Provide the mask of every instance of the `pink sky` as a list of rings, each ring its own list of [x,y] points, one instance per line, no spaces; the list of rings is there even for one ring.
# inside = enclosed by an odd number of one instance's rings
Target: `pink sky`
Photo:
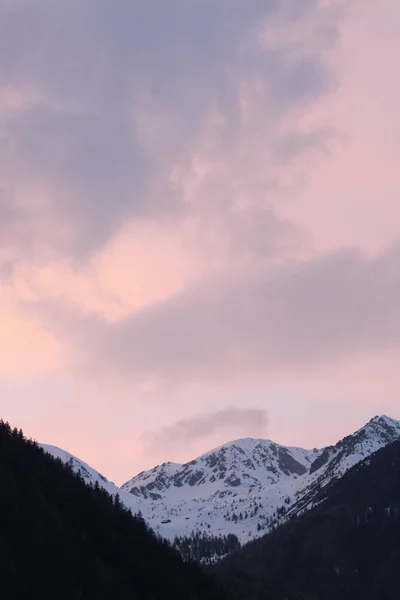
[[[2,417],[23,428],[28,436],[65,448],[119,483],[163,460],[185,461],[225,441],[243,436],[268,437],[281,443],[311,447],[333,443],[381,412],[400,419],[399,383],[400,333],[400,169],[400,83],[396,75],[400,44],[398,33],[400,6],[395,0],[282,2],[225,0],[219,2],[151,1],[62,0],[56,4],[41,0],[34,4],[7,1],[0,6],[0,390]]]

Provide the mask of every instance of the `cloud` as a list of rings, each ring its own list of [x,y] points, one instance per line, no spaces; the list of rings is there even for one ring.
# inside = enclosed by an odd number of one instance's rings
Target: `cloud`
[[[35,3],[3,3],[0,9],[0,100],[0,152],[2,159],[0,176],[7,190],[1,213],[5,221],[12,219],[13,246],[28,247],[24,257],[35,258],[37,247],[73,258],[85,258],[111,240],[127,219],[180,219],[203,210],[190,204],[183,188],[171,180],[172,173],[191,176],[193,163],[206,151],[225,163],[224,178],[213,187],[213,197],[223,195],[225,206],[234,207],[238,196],[228,183],[236,170],[236,186],[264,197],[275,184],[274,157],[287,162],[318,140],[315,131],[280,131],[281,118],[330,90],[333,82],[319,51],[333,44],[337,17],[331,10],[321,8],[316,0],[301,3],[252,0],[247,2],[222,0],[216,5],[208,0],[176,0],[166,3],[123,0],[119,2],[63,0],[54,3],[43,0]],[[271,163],[266,177],[244,170],[263,143],[269,150],[257,160]],[[319,45],[297,55],[295,49],[305,43],[303,33],[295,33],[303,21],[309,22]],[[287,43],[272,44],[264,33],[279,26]]]
[[[228,408],[219,411],[201,414],[190,418],[181,420],[171,425],[166,426],[157,431],[145,433],[141,438],[144,445],[144,453],[154,455],[168,455],[183,448],[188,452],[200,442],[204,448],[204,441],[218,438],[224,442],[236,437],[261,437],[266,435],[267,415],[263,409]]]
[[[126,380],[166,382],[231,381],[287,370],[311,370],[332,361],[340,361],[379,349],[384,350],[398,348],[400,329],[400,247],[396,245],[370,260],[356,249],[344,250],[314,259],[291,262],[282,267],[227,274],[205,281],[171,298],[112,323],[74,313],[65,305],[47,303],[31,305],[29,309],[39,312],[51,328],[73,341],[76,349],[77,370],[97,378],[99,373]]]

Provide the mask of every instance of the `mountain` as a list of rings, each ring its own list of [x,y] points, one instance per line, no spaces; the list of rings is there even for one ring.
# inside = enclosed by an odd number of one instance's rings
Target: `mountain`
[[[210,571],[218,575],[229,600],[395,600],[399,598],[400,578],[400,440],[387,445],[359,463],[338,479],[332,479],[315,497],[315,506],[300,516],[294,518],[260,539],[255,540],[228,558],[216,564]],[[341,447],[347,446],[347,440]]]
[[[56,459],[60,460],[72,470],[76,474],[83,479],[86,484],[93,486],[98,485],[114,497],[118,495],[125,506],[131,510],[134,514],[138,512],[139,508],[137,503],[133,497],[122,490],[116,485],[86,463],[68,452],[53,445],[42,444],[38,444],[39,447]]]
[[[335,445],[324,448],[311,466],[310,471],[302,486],[296,493],[296,500],[287,512],[287,517],[303,512],[316,502],[315,498],[321,488],[328,484],[331,480],[340,478],[352,467],[378,450],[395,441],[400,439],[400,422],[383,415],[374,417],[363,427],[354,433],[342,439]]]
[[[269,440],[247,438],[230,442],[183,465],[167,462],[139,474],[123,485],[122,490],[135,498],[136,504],[151,527],[161,535],[171,540],[201,533],[211,533],[215,536],[233,534],[243,543],[261,535],[294,514],[298,514],[312,507],[320,490],[332,480],[340,477],[350,468],[379,449],[400,438],[400,422],[385,416],[377,416],[356,432],[346,437],[333,446],[310,450],[282,446]]]
[[[193,564],[188,564],[165,542],[156,537],[141,518],[135,517],[123,505],[118,495],[114,497],[101,488],[98,481],[89,481],[88,476],[96,477],[88,467],[86,477],[80,465],[81,475],[74,473],[70,465],[62,462],[66,457],[62,450],[52,449],[59,456],[56,460],[35,443],[24,438],[22,431],[13,429],[6,423],[0,421],[0,480],[1,484],[0,537],[0,597],[10,600],[38,599],[43,600],[107,600],[111,598],[117,600],[204,600],[221,598],[214,581]],[[72,468],[79,468],[74,462]]]
[[[298,448],[288,448],[267,440],[247,438],[231,442],[207,453],[202,456],[183,465],[169,462],[156,467],[150,471],[142,472],[121,487],[138,498],[154,500],[168,499],[178,494],[180,498],[185,494],[187,498],[196,497],[199,488],[204,492],[219,498],[234,494],[238,488],[248,493],[253,493],[281,481],[294,478],[307,472],[318,455],[316,450],[309,451]]]
[[[321,489],[334,479],[340,478],[347,470],[385,445],[400,438],[400,422],[383,415],[375,417],[359,430],[341,440],[335,445],[320,449],[307,450],[279,445],[269,440],[247,438],[230,442],[183,465],[168,462],[141,473],[119,488],[78,458],[54,446],[41,446],[49,453],[65,462],[88,483],[97,483],[112,495],[119,494],[122,503],[134,513],[141,512],[147,522],[157,534],[173,542],[184,556],[208,561],[224,555],[237,547],[239,541],[243,544],[264,534],[290,518],[312,508]]]

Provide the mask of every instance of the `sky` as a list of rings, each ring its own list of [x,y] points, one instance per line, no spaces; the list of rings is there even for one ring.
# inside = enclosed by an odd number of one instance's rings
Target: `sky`
[[[67,449],[120,484],[140,471],[170,459],[181,463],[225,442],[242,437],[267,437],[283,444],[315,447],[334,443],[379,413],[400,418],[400,122],[400,81],[398,77],[400,4],[393,0],[117,0],[0,0],[0,415],[37,440]]]

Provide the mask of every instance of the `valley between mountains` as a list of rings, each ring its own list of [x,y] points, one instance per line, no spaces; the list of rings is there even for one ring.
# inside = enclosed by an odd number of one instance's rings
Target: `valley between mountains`
[[[151,528],[159,535],[171,541],[197,534],[216,537],[234,534],[242,544],[263,535],[292,516],[301,514],[313,507],[322,488],[335,479],[340,479],[349,469],[381,448],[392,442],[400,439],[400,422],[385,416],[376,416],[356,432],[325,448],[309,450],[283,446],[268,440],[246,438],[227,443],[185,464],[167,462],[135,476],[119,488],[84,462],[65,451],[53,446],[42,445],[44,450],[66,463],[88,483],[97,484],[113,495],[119,494],[121,501],[134,513],[140,512]]]

